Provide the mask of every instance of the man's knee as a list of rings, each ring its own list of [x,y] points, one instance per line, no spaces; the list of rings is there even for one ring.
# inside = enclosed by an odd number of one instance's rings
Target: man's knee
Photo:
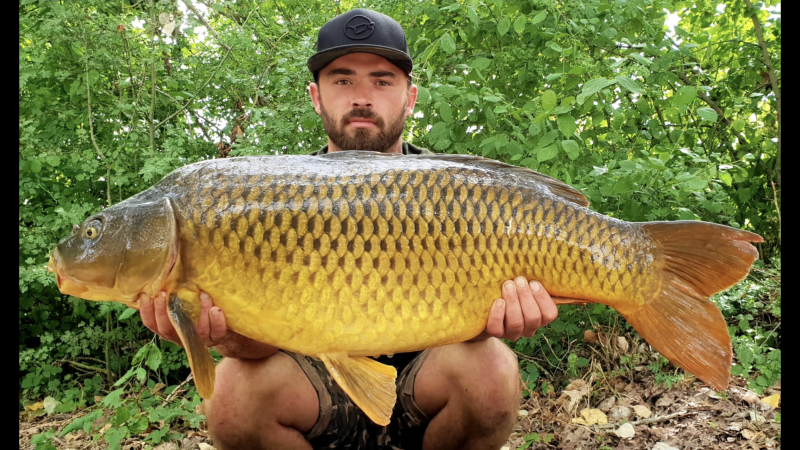
[[[469,361],[465,361],[464,366],[473,368],[465,372],[463,383],[466,388],[465,394],[473,412],[473,418],[477,420],[479,425],[490,429],[503,426],[513,421],[520,402],[520,384],[518,363],[516,357],[504,343],[497,339],[489,339],[479,343],[469,343],[467,352]]]
[[[226,358],[217,367],[214,398],[205,401],[202,411],[206,416],[210,433],[217,441],[229,443],[227,447],[231,447],[234,442],[254,442],[261,441],[259,435],[278,428],[293,428],[302,433],[311,428],[317,419],[319,408],[317,394],[307,377],[294,360],[286,354],[279,353],[264,360],[251,361]]]

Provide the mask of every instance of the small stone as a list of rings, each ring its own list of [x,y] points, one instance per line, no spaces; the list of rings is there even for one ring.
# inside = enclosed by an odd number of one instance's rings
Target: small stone
[[[616,397],[612,395],[605,399],[599,404],[597,408],[606,413],[608,413],[612,407],[616,404]]]
[[[614,422],[620,422],[629,420],[630,416],[631,416],[631,412],[630,408],[620,405],[612,407],[609,413],[609,418]]]
[[[619,437],[624,439],[628,439],[632,438],[635,434],[635,429],[631,423],[627,422],[619,427],[618,429],[614,431],[614,434]]]
[[[205,443],[198,443],[199,450],[217,450],[212,445]]]
[[[650,409],[643,405],[635,405],[633,408],[634,412],[640,417],[644,418],[648,418],[651,417],[652,413]]]
[[[624,338],[626,337],[618,336],[617,339],[617,345],[620,350],[624,353],[627,353],[629,346],[628,341]]]
[[[658,441],[652,449],[653,450],[680,450],[677,448],[669,445],[663,442],[659,442]]]
[[[526,410],[523,409],[518,411],[518,416],[521,417],[527,417],[529,414],[530,413]]]

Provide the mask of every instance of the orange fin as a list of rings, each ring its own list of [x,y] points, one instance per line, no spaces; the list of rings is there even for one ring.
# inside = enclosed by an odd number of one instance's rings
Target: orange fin
[[[584,299],[573,298],[561,297],[551,297],[553,301],[556,305],[585,305],[592,302],[592,301]]]
[[[752,233],[717,224],[693,221],[659,222],[642,224],[660,250],[660,255],[654,264],[660,266],[663,276],[659,293],[636,309],[621,311],[624,317],[645,340],[670,361],[718,390],[728,387],[732,355],[731,341],[724,318],[719,310],[707,297],[730,287],[747,276],[750,266],[758,257],[758,251],[748,242],[762,242],[762,237]]]
[[[382,364],[372,359],[365,357],[351,357],[344,353],[318,354],[330,373],[339,385],[348,395],[355,404],[374,422],[379,425],[384,426],[389,424],[396,399],[396,388],[395,381],[397,373],[394,367]]]
[[[197,293],[182,289],[178,294],[171,294],[168,301],[168,315],[184,346],[199,395],[204,399],[209,399],[213,395],[215,379],[215,364],[208,350],[202,342],[196,328],[200,308]]]

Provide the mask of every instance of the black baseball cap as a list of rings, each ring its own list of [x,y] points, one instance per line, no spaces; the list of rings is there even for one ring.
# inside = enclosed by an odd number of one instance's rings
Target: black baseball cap
[[[321,28],[318,35],[317,52],[308,60],[307,65],[309,69],[316,77],[317,73],[335,59],[350,53],[371,53],[384,57],[404,71],[406,75],[410,75],[413,65],[404,31],[400,24],[389,16],[367,9],[353,9],[330,20]]]

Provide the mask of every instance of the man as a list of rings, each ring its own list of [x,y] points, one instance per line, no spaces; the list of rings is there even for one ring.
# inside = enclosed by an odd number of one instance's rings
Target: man
[[[516,357],[498,338],[515,339],[532,336],[539,327],[548,324],[558,316],[556,306],[539,283],[520,277],[503,283],[501,298],[494,303],[485,331],[468,342],[378,359],[397,368],[397,400],[390,425],[384,428],[373,423],[348,398],[318,360],[282,351],[227,330],[224,314],[204,292],[201,296],[202,311],[197,329],[207,346],[212,346],[226,358],[218,365],[214,398],[206,401],[204,410],[215,445],[221,449],[277,448],[282,449],[336,448],[471,449],[499,448],[513,429],[520,398],[520,384]],[[352,149],[408,154],[431,153],[401,140],[406,118],[412,116],[418,89],[411,81],[412,64],[403,30],[395,20],[373,11],[356,9],[330,20],[319,32],[318,51],[307,63],[316,81],[310,85],[310,97],[329,137],[328,144],[315,154]],[[164,292],[153,300],[143,295],[140,310],[144,324],[167,340],[181,343],[167,317]]]

